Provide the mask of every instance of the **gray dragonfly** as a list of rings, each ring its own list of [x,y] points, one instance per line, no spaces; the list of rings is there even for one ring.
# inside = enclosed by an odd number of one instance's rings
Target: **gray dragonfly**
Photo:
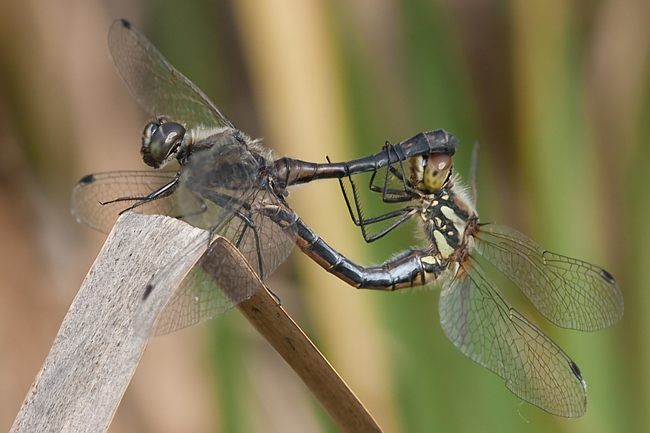
[[[421,133],[396,145],[387,145],[377,154],[348,162],[318,164],[287,158],[273,159],[270,152],[263,148],[259,140],[252,139],[236,128],[202,91],[169,63],[147,38],[126,20],[117,20],[111,25],[108,35],[108,46],[116,68],[138,103],[155,118],[144,127],[141,150],[144,163],[158,170],[174,160],[178,163],[178,170],[122,171],[87,175],[75,186],[72,196],[72,213],[79,222],[106,233],[110,230],[120,214],[127,211],[173,216],[227,238],[240,250],[260,277],[264,279],[286,259],[294,244],[295,236],[263,212],[264,208],[275,207],[290,211],[285,200],[288,186],[325,178],[339,178],[361,172],[374,171],[395,161],[436,152],[454,153],[456,142],[455,138],[443,130]],[[230,288],[228,296],[216,288],[211,279],[197,266],[179,288],[163,313],[156,330],[157,334],[170,332],[218,315],[252,295],[247,288]]]

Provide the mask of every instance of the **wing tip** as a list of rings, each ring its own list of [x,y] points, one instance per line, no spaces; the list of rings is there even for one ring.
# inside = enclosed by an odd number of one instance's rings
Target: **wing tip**
[[[600,274],[601,277],[611,284],[616,284],[616,282],[613,276],[607,271],[603,269],[601,269]]]
[[[85,186],[90,184],[96,181],[96,178],[94,174],[90,174],[85,176],[78,182],[79,187],[80,186]]]
[[[132,25],[129,21],[123,18],[116,20],[116,23],[119,23],[124,27],[128,29],[131,29]]]

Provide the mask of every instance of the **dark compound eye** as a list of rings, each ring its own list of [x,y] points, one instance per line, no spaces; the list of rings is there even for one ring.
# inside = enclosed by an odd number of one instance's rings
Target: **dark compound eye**
[[[159,127],[159,123],[150,122],[152,123],[147,124],[143,132],[143,135],[145,139],[150,141],[152,136]]]
[[[185,129],[181,124],[170,122],[159,124],[151,123],[144,129],[144,138],[143,143],[144,147],[149,149],[149,153],[155,162],[163,162],[171,156],[182,142],[185,133]]]

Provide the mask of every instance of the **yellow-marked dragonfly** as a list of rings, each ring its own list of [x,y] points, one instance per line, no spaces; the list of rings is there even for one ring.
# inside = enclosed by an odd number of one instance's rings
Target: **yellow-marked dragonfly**
[[[522,291],[542,315],[558,326],[585,331],[595,331],[621,321],[624,309],[622,294],[612,275],[602,268],[548,251],[514,229],[500,225],[479,223],[474,203],[456,176],[452,176],[451,155],[441,153],[410,158],[410,176],[405,173],[403,161],[397,161],[399,168],[389,165],[383,185],[374,185],[375,171],[370,182],[371,190],[381,193],[384,202],[405,202],[400,209],[369,219],[362,218],[356,187],[351,178],[354,206],[340,183],[352,218],[360,228],[367,243],[376,240],[411,218],[417,219],[426,240],[425,248],[410,250],[379,266],[363,267],[352,262],[330,247],[290,211],[270,208],[266,211],[293,236],[302,250],[327,270],[357,288],[392,290],[438,281],[442,288],[439,304],[440,322],[445,333],[461,352],[503,378],[508,389],[521,398],[552,414],[567,417],[580,417],[586,411],[586,386],[579,368],[559,346],[509,304],[476,258],[480,256],[500,271]],[[373,235],[367,234],[367,225],[389,221],[388,227]],[[402,189],[392,187],[396,178]]]

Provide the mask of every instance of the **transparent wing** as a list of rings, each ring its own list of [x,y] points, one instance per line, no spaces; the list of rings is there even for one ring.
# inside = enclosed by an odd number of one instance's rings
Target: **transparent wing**
[[[221,141],[210,148],[195,153],[185,167],[173,193],[135,208],[137,212],[171,215],[226,238],[238,249],[261,278],[266,278],[287,258],[295,242],[278,225],[264,215],[263,211],[266,205],[285,206],[267,185],[267,179],[259,175],[259,158],[252,154],[233,137],[226,134]],[[122,197],[144,197],[174,179],[175,173],[153,172],[118,172],[87,176],[74,188],[72,209],[77,219],[97,229],[110,230],[120,211],[140,201],[136,199],[127,199],[105,205],[100,204]],[[160,321],[156,334],[170,332],[216,316],[231,308],[234,304],[250,296],[250,292],[235,296],[225,294],[204,271],[206,262],[193,269],[183,281],[165,308],[165,318]],[[221,263],[210,265],[220,267]],[[226,259],[216,257],[217,261]]]
[[[74,187],[71,202],[71,211],[76,220],[104,233],[108,233],[111,229],[118,217],[120,212],[138,202],[138,200],[126,200],[103,205],[103,204],[121,197],[145,197],[173,180],[176,173],[160,171],[120,171],[94,174],[86,176]],[[170,196],[153,201],[136,208],[137,212],[148,214],[157,214],[173,216],[177,216],[181,214],[174,196]]]
[[[439,308],[442,328],[449,339],[467,356],[505,379],[506,386],[517,396],[552,414],[567,417],[578,417],[584,415],[586,408],[586,386],[576,365],[552,340],[510,306],[476,262],[461,264],[456,274],[441,293]]]
[[[182,180],[179,190],[171,196],[159,199],[135,208],[139,212],[149,214],[161,214],[175,216],[185,215],[183,219],[199,227],[215,231],[233,242],[248,261],[257,274],[265,278],[277,268],[288,256],[293,246],[293,240],[276,224],[262,214],[258,208],[265,203],[278,203],[277,197],[267,189],[239,191],[223,190],[225,200],[220,201],[221,206],[197,196]],[[122,197],[144,197],[173,179],[175,173],[126,171],[99,174],[87,176],[74,188],[72,198],[72,211],[77,220],[108,234],[121,211],[136,201],[122,201],[105,205],[100,203]],[[234,305],[251,296],[254,291],[229,287],[227,296],[205,272],[201,266],[197,266],[190,271],[166,306],[156,326],[156,335],[172,332],[217,316],[230,309]],[[163,271],[154,278],[166,278]],[[221,266],[217,263],[210,266]]]
[[[262,279],[266,279],[288,256],[294,244],[293,240],[279,226],[263,215],[258,207],[264,203],[277,204],[277,198],[273,193],[263,189],[248,191],[248,193],[241,198],[247,200],[234,213],[232,209],[226,209],[206,200],[205,204],[208,210],[203,214],[184,219],[193,225],[207,229],[230,240],[248,261]],[[230,203],[221,203],[225,206],[239,206],[239,200],[235,199]]]
[[[225,237],[235,244],[262,278],[266,278],[274,270],[287,258],[293,246],[293,240],[276,224],[262,214],[258,208],[265,203],[278,204],[278,198],[268,188],[241,190],[236,190],[213,187],[210,192],[212,197],[219,198],[218,204],[203,197],[188,185],[185,173],[191,173],[192,167],[189,165],[179,183],[178,190],[169,196],[151,201],[132,209],[137,212],[147,214],[160,214],[179,218],[195,226],[212,231]],[[73,216],[79,221],[98,231],[108,233],[122,211],[138,202],[144,197],[171,181],[176,173],[156,171],[123,171],[94,174],[87,176],[78,183],[73,190],[71,207]],[[116,199],[136,197],[107,204],[102,204]]]
[[[503,273],[530,299],[533,304],[545,317],[558,326],[586,331],[592,331],[604,328],[620,321],[623,315],[624,307],[622,294],[618,285],[610,274],[601,268],[575,259],[559,255],[545,250],[522,234],[508,227],[492,224],[482,225],[477,236],[478,241],[476,247],[479,253]]]
[[[233,284],[222,287],[218,286],[213,279],[215,274],[221,275],[220,282],[237,280],[237,272],[242,272],[233,267],[232,256],[215,254],[212,250],[186,277],[166,305],[155,327],[155,336],[172,332],[218,316],[252,295],[259,288],[255,286]],[[228,219],[215,232],[229,240],[241,253],[246,258],[251,269],[261,277],[266,278],[287,258],[293,246],[293,240],[279,227],[252,206],[249,211],[245,207],[241,210],[246,218],[241,218],[233,213],[228,213]],[[247,197],[254,203],[277,203],[277,199],[271,193],[260,190]],[[234,272],[228,281],[223,274]],[[205,268],[211,270],[207,274]]]
[[[231,262],[231,257],[214,254],[205,254],[203,259],[193,268],[166,304],[158,318],[152,335],[163,335],[198,323],[203,320],[214,318],[224,313],[240,302],[250,297],[258,287],[247,286],[219,286],[215,280],[203,269],[203,265],[209,266],[211,273],[238,272]],[[152,278],[151,287],[155,290],[156,282],[165,277],[165,272]],[[212,263],[206,263],[209,257]]]
[[[216,238],[210,248],[209,252],[205,254],[197,266],[191,271],[196,274],[187,276],[184,282],[197,277],[203,285],[182,284],[166,304],[158,318],[154,327],[153,335],[162,335],[194,324],[203,319],[213,318],[227,311],[235,305],[249,298],[258,290],[263,287],[253,270],[241,257],[230,242],[223,238]],[[164,273],[151,279],[153,284],[165,277]]]
[[[188,130],[201,125],[209,127],[220,126],[234,128],[232,124],[197,86],[174,68],[150,42],[150,41],[126,20],[116,20],[110,27],[108,35],[108,46],[115,65],[127,86],[141,107],[155,117],[164,115],[176,122],[183,123]]]
[[[179,207],[184,213],[184,219],[191,224],[208,230],[229,240],[247,260],[248,264],[261,279],[265,279],[287,258],[295,242],[283,231],[281,227],[263,214],[265,205],[285,206],[266,184],[266,179],[258,177],[259,160],[230,136],[218,145],[195,154],[185,167],[178,192]],[[252,295],[257,287],[252,288],[238,283],[227,284],[225,274],[234,266],[231,255],[216,254],[212,251],[186,277],[166,305],[156,325],[155,335],[167,333],[216,317]],[[191,209],[196,209],[196,199],[202,200],[204,207],[203,211],[192,215],[185,211],[189,202]],[[226,287],[218,287],[214,280],[214,275],[222,275],[219,280]],[[233,267],[232,272],[239,272]]]

